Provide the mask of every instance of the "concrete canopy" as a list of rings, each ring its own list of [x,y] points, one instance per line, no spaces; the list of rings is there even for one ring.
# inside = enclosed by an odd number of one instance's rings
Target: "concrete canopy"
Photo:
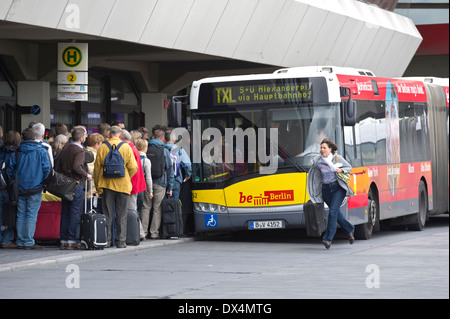
[[[266,72],[278,68],[314,65],[333,65],[369,69],[379,76],[391,77],[402,76],[423,39],[410,19],[368,4],[353,0],[141,0],[23,0],[19,1],[1,0],[0,5],[0,54],[7,54],[3,45],[16,40],[49,42],[73,40],[101,43],[96,47],[90,47],[90,67],[97,66],[124,69],[130,68],[142,73],[142,77],[147,78],[144,70],[151,75],[154,64],[166,63],[167,78],[153,88],[150,80],[144,80],[147,90],[170,92],[188,86],[191,82],[204,76],[234,73]],[[48,66],[48,70],[41,70],[33,77],[42,78],[51,73],[52,66]],[[166,73],[159,69],[159,74]]]

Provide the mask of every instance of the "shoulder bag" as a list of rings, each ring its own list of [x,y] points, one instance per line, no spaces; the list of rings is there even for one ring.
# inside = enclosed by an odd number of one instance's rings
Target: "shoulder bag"
[[[61,173],[54,171],[52,180],[48,185],[45,190],[58,197],[67,201],[71,201],[74,199],[75,193],[80,183],[74,179],[67,176]]]

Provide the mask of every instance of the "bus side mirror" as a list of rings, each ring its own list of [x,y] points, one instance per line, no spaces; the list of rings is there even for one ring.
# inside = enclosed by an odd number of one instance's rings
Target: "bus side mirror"
[[[352,98],[350,89],[345,87],[345,88],[341,87],[341,97],[344,97],[348,96],[349,98],[345,100],[342,100],[341,104],[343,112],[343,116],[344,126],[354,126],[356,123],[357,103]]]
[[[172,102],[169,107],[168,121],[169,127],[179,127],[181,126],[182,118],[182,102],[180,101],[173,101],[172,99]]]
[[[187,95],[185,96],[176,96],[172,97],[172,100],[169,106],[168,118],[169,126],[174,128],[181,127],[182,125],[182,113],[183,105],[188,105],[188,97]]]
[[[347,100],[342,101],[343,105],[344,126],[354,126],[356,123],[356,118],[357,104],[351,97]]]

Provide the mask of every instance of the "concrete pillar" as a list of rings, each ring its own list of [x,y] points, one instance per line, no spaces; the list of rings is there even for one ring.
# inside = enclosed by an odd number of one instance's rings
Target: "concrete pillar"
[[[163,106],[164,99],[167,99],[167,94],[161,93],[142,93],[142,112],[145,113],[145,126],[149,131],[149,138],[151,135],[151,130],[154,126],[158,124],[163,125],[168,125],[167,110]]]
[[[28,127],[29,123],[32,121],[43,123],[46,128],[50,128],[50,83],[43,81],[19,81],[17,88],[17,103],[21,106],[29,106],[38,105],[40,109],[39,114],[22,114],[21,124],[22,130]]]

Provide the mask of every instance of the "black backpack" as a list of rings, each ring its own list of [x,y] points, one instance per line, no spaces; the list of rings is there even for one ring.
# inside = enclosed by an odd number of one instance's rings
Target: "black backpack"
[[[107,140],[105,143],[108,147],[110,151],[108,153],[105,159],[103,167],[103,177],[108,178],[116,178],[125,176],[125,172],[124,161],[119,149],[124,142],[122,142],[117,145],[112,146]]]
[[[158,179],[162,177],[164,173],[165,162],[164,151],[164,146],[157,145],[153,144],[148,144],[147,156],[151,162],[151,171],[152,179]]]

